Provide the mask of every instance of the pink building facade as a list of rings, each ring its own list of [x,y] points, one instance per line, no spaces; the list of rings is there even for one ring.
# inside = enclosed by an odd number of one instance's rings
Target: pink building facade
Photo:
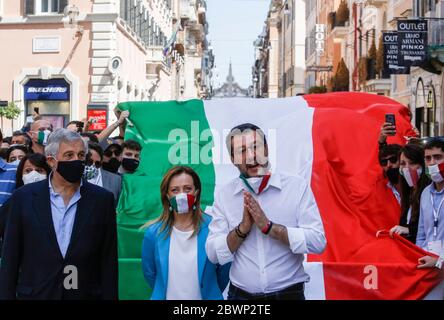
[[[171,9],[169,1],[154,0],[0,0],[0,68],[1,72],[0,85],[0,100],[13,101],[22,111],[18,119],[13,122],[3,119],[2,131],[7,135],[20,128],[35,107],[43,117],[51,121],[55,128],[65,126],[70,120],[80,120],[87,117],[89,111],[94,111],[106,116],[107,122],[115,120],[113,110],[118,102],[126,101],[161,100],[170,99],[174,81],[171,68],[164,60],[162,49],[172,34]]]

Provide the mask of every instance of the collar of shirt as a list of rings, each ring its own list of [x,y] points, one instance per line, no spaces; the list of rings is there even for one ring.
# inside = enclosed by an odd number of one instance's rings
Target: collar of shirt
[[[441,191],[437,191],[435,187],[435,183],[432,183],[431,185],[430,192],[433,194],[439,195],[443,195],[444,193],[444,187]]]
[[[280,175],[276,173],[272,173],[269,180],[268,184],[263,191],[264,192],[271,186],[272,186],[280,190],[282,189],[282,184],[281,177]],[[237,184],[234,189],[233,195],[237,194],[243,190],[250,192],[248,188],[245,185],[245,184],[240,177],[237,181]]]
[[[0,159],[0,170],[5,171],[7,171],[7,169],[16,168],[16,166],[8,163],[6,162],[1,158]]]
[[[60,196],[60,194],[56,192],[53,188],[51,180],[52,180],[52,172],[49,174],[48,181],[50,193],[51,196]],[[73,196],[73,198],[80,198],[80,190],[83,185],[83,178],[80,182],[80,186],[79,187],[76,191]]]

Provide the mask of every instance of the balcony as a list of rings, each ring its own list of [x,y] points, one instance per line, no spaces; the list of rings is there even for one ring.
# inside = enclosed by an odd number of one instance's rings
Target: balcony
[[[429,20],[429,48],[430,62],[433,67],[438,71],[442,71],[444,64],[444,21],[440,20]]]
[[[335,26],[332,30],[330,34],[330,36],[334,38],[335,39],[345,39],[349,33],[350,32],[348,24],[348,21],[345,26]]]
[[[365,92],[377,93],[386,95],[390,92],[391,88],[391,79],[371,79],[365,82],[364,88]]]
[[[147,49],[146,63],[149,64],[160,64],[164,61],[163,48],[164,47],[152,47],[152,46]]]
[[[383,6],[384,5],[388,3],[388,0],[367,0],[365,4],[369,6],[373,6],[378,8]]]
[[[331,12],[328,16],[328,21],[330,28],[330,36],[331,36],[335,39],[344,39],[349,33],[349,18],[346,12],[339,15],[338,12]]]
[[[197,21],[198,19],[197,12],[194,1],[186,0],[181,0],[180,5],[180,18],[183,20],[193,21]]]
[[[198,19],[200,24],[205,25],[207,21],[206,12],[206,3],[204,2],[200,2],[202,3],[199,3],[197,11],[198,15]]]

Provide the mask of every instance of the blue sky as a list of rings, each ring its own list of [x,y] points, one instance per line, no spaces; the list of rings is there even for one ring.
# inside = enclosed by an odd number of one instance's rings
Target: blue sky
[[[209,23],[209,33],[208,37],[212,44],[216,59],[216,65],[219,75],[219,81],[221,85],[227,77],[230,57],[233,65],[233,72],[235,79],[243,88],[247,88],[251,83],[251,71],[254,61],[254,55],[253,42],[262,31],[268,10],[270,0],[207,0],[207,19]]]

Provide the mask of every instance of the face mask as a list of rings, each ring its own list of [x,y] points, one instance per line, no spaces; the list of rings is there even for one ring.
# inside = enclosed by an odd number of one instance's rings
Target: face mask
[[[430,166],[427,167],[427,174],[433,182],[438,183],[440,183],[444,181],[444,163],[441,163],[436,165]]]
[[[97,177],[99,173],[99,169],[94,165],[90,165],[92,166],[85,166],[83,177],[87,180],[89,180],[93,179]]]
[[[41,145],[46,146],[48,137],[51,133],[51,131],[47,130],[43,131],[39,131],[38,134],[38,138],[37,143]]]
[[[122,165],[123,169],[124,169],[128,172],[132,173],[133,172],[138,168],[139,164],[139,160],[134,159],[130,158],[123,158],[122,161]]]
[[[404,168],[401,170],[400,168],[400,173],[404,178],[409,186],[409,187],[413,187],[416,186],[419,180],[422,173],[422,168],[414,169]]]
[[[72,161],[58,161],[57,166],[57,172],[67,181],[71,183],[76,183],[80,181],[83,175],[85,166],[84,161],[79,160],[76,160]]]
[[[271,174],[270,174],[260,177],[255,177],[247,178],[243,175],[239,176],[249,190],[254,193],[256,194],[260,194],[265,188],[266,187],[271,176]]]
[[[23,175],[22,179],[24,184],[26,185],[32,183],[42,181],[46,179],[48,177],[44,174],[38,173],[38,172],[34,170],[29,173],[24,175]]]
[[[386,175],[389,181],[394,185],[396,185],[399,181],[400,170],[397,168],[391,168],[386,171]]]
[[[196,199],[194,195],[185,193],[181,193],[169,199],[170,204],[170,208],[169,209],[171,213],[173,210],[179,214],[185,214],[195,210],[196,208],[195,203]]]
[[[16,160],[12,162],[9,163],[16,166],[18,166],[21,160],[19,159]]]
[[[121,164],[121,162],[116,158],[111,158],[109,162],[103,162],[102,165],[103,169],[110,172],[114,173],[118,173],[117,172]]]

